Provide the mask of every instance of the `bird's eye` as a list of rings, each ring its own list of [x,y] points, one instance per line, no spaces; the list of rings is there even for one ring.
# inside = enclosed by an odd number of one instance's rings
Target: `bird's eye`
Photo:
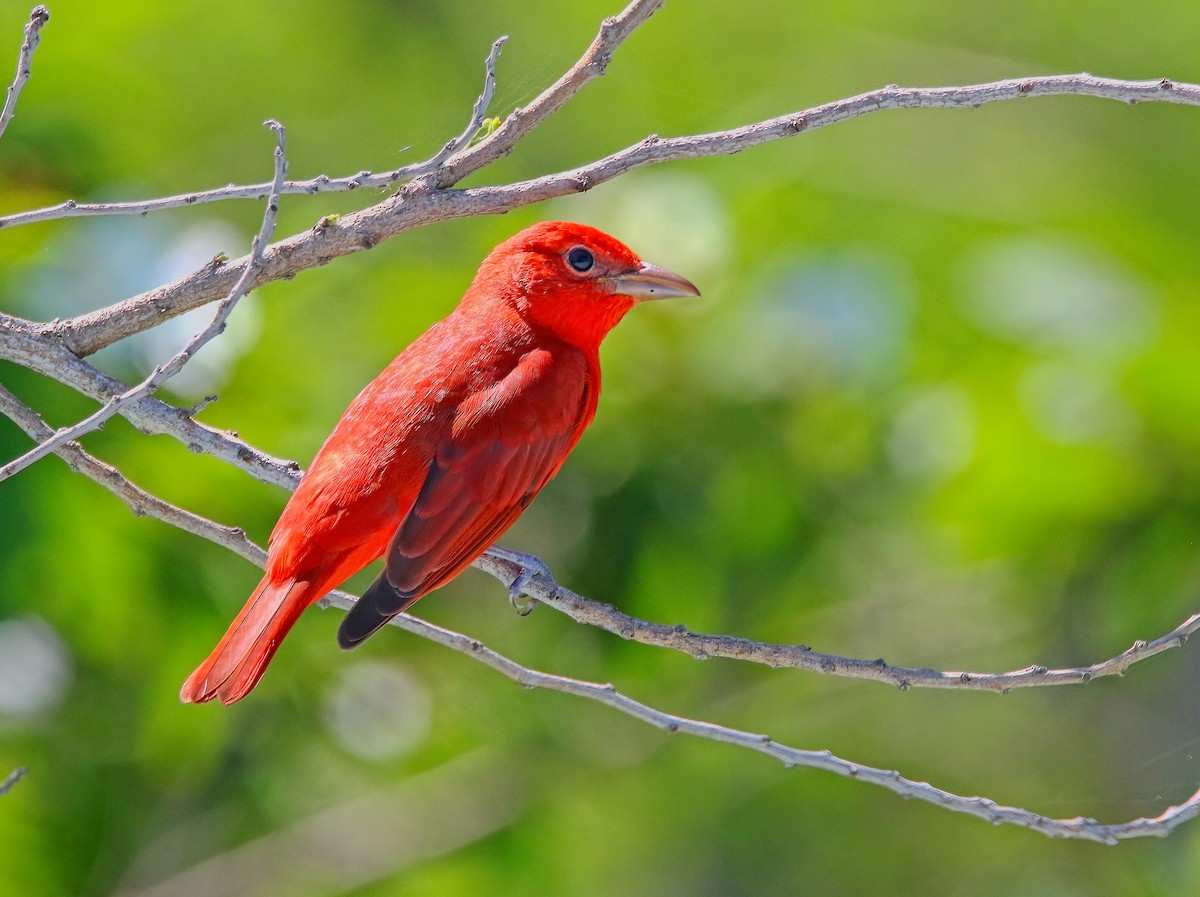
[[[566,259],[571,268],[578,272],[583,273],[588,271],[594,266],[595,262],[593,254],[587,249],[581,246],[576,246],[567,253]]]

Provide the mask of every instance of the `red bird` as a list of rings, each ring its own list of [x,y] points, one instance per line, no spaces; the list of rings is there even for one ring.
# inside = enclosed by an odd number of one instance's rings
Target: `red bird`
[[[337,638],[342,648],[353,648],[425,594],[453,579],[501,535],[556,473],[595,415],[600,391],[599,345],[604,337],[639,300],[700,295],[689,280],[642,261],[626,246],[595,228],[550,221],[527,228],[496,247],[484,261],[458,307],[409,346],[354,399],[314,459],[285,508],[271,536],[264,577],[215,649],[181,687],[183,702],[239,701],[256,685],[284,636],[305,609],[370,562],[384,556],[387,566],[341,623]]]

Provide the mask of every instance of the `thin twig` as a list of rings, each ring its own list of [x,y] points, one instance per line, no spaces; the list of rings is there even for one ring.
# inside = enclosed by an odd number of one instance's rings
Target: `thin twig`
[[[18,767],[12,771],[4,781],[0,783],[0,796],[6,795],[17,783],[21,779],[26,775],[27,771],[24,767]]]
[[[1077,74],[1018,79],[947,88],[902,88],[893,86],[729,130],[676,138],[651,137],[582,167],[514,183],[457,190],[435,188],[435,181],[420,178],[404,185],[397,196],[362,211],[341,216],[333,226],[318,226],[271,246],[255,279],[256,285],[286,278],[339,257],[368,249],[382,241],[423,225],[485,214],[501,214],[531,204],[586,191],[638,168],[665,162],[730,154],[888,109],[911,108],[974,108],[991,103],[1035,96],[1068,95],[1090,96],[1128,103],[1163,102],[1200,106],[1200,85],[1161,80],[1127,81]],[[80,356],[222,297],[248,261],[243,257],[219,269],[207,268],[108,307],[43,326]],[[504,125],[490,137],[446,163],[458,176],[466,173],[460,160],[480,147],[490,147],[505,130]]]
[[[483,90],[475,102],[466,128],[456,137],[447,142],[425,165],[431,170],[441,166],[448,158],[467,148],[482,126],[496,89],[496,76],[495,71],[501,49],[508,38],[506,34],[494,41],[485,63],[485,81]]]
[[[0,136],[2,136],[14,115],[17,102],[20,94],[31,75],[31,60],[40,42],[40,32],[51,16],[44,5],[38,5],[31,11],[29,20],[24,29],[24,39],[19,52],[15,78],[7,90],[3,107],[0,111]]]
[[[147,200],[105,203],[83,203],[71,198],[53,206],[0,216],[0,229],[56,220],[91,217],[136,215],[143,216],[159,211],[231,200],[263,200],[270,196],[272,185],[271,181],[248,185],[235,185]],[[281,186],[280,195],[344,192],[364,188],[386,189],[415,174],[425,171],[425,162],[379,173],[366,170],[340,178],[321,175],[302,181],[287,181]]]
[[[287,168],[285,138],[285,130],[280,123],[270,119],[264,124],[276,133],[277,145],[274,156],[275,176],[272,192],[268,200],[260,229],[253,240],[250,260],[229,294],[219,305],[209,325],[197,334],[170,360],[154,369],[149,376],[138,385],[111,399],[102,407],[77,424],[61,430],[25,454],[0,468],[0,482],[53,452],[55,448],[99,428],[126,405],[150,396],[169,379],[177,374],[200,349],[225,329],[228,318],[240,300],[247,292],[254,273],[261,263],[264,251],[274,232],[279,206],[279,189],[285,177]]]
[[[596,701],[665,731],[690,735],[759,752],[778,760],[786,766],[815,768],[882,787],[904,797],[917,799],[954,811],[976,816],[992,823],[1022,826],[1052,837],[1080,839],[1113,844],[1122,839],[1147,836],[1164,836],[1200,812],[1200,791],[1154,818],[1144,817],[1117,824],[1103,824],[1088,818],[1054,819],[1021,808],[1005,806],[985,798],[961,796],[926,783],[905,778],[895,771],[856,764],[826,751],[805,750],[777,743],[770,737],[660,711],[620,693],[612,684],[590,682],[530,669],[464,635],[402,613],[390,621],[392,625],[470,657],[498,671],[523,687],[546,689]],[[140,515],[146,515],[183,528],[234,551],[261,568],[267,555],[238,529],[225,526],[163,501],[129,482],[119,471],[93,458],[74,443],[56,449],[68,464],[114,493]],[[49,429],[5,390],[0,388],[0,409],[36,438],[39,430]],[[335,590],[319,603],[348,611],[357,597]],[[0,789],[2,795],[23,770],[18,770]]]

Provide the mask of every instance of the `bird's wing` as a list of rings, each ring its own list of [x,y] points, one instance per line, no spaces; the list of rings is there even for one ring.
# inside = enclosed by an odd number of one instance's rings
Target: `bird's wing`
[[[276,579],[319,579],[333,587],[385,553],[387,545],[420,492],[440,443],[464,395],[470,394],[470,361],[482,351],[453,315],[430,328],[369,383],[350,404],[306,471],[271,535],[268,568]]]
[[[349,613],[339,629],[339,640],[345,648],[360,642],[415,600],[454,577],[498,538],[558,470],[591,418],[595,404],[589,393],[589,365],[577,351],[552,353],[541,349],[527,353],[510,374],[490,388],[476,393],[461,403],[437,450],[419,493],[387,547],[385,573]]]

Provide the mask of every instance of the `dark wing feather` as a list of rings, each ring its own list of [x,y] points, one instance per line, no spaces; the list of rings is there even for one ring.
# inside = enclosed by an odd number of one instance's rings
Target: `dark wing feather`
[[[450,580],[482,553],[509,527],[546,483],[554,476],[591,418],[595,402],[590,401],[588,367],[579,354],[560,355],[540,350],[526,355],[512,373],[494,387],[463,402],[437,452],[417,498],[391,540],[386,553],[386,569],[343,620],[337,637],[344,648],[355,646],[426,593]]]

